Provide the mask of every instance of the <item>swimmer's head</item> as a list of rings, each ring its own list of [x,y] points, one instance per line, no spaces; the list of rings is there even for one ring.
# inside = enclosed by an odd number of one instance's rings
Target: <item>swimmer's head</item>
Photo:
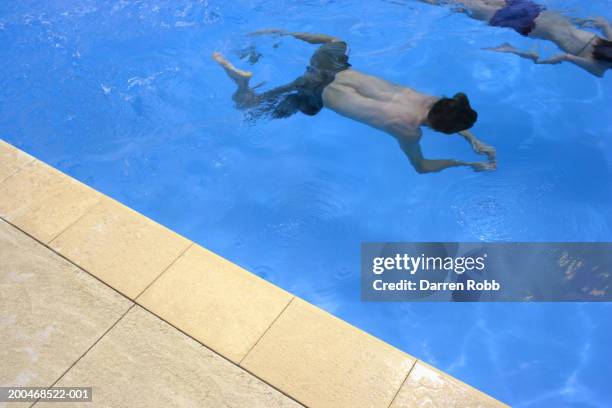
[[[450,98],[443,97],[436,102],[431,108],[428,114],[428,122],[432,129],[445,133],[451,134],[471,128],[477,120],[477,112],[472,109],[467,96],[463,93],[457,93],[454,97]]]
[[[593,56],[596,60],[605,62],[612,63],[612,41],[607,40],[598,38],[593,49]]]

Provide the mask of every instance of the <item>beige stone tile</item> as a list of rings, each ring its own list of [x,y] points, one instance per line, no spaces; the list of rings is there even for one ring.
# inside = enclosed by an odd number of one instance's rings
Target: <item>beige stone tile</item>
[[[392,404],[390,408],[418,408],[422,407],[435,408],[498,408],[507,407],[506,405],[455,379],[419,361],[415,366]]]
[[[130,209],[108,198],[103,198],[101,203],[92,208],[87,214],[51,242],[49,246],[120,292],[133,299],[140,293],[175,260],[191,243],[186,239]]]
[[[0,183],[14,174],[26,164],[34,160],[34,158],[0,139]]]
[[[86,405],[94,407],[128,407],[132,408],[169,407],[208,407],[212,408],[229,407],[269,408],[276,407],[300,407],[296,403],[240,368],[224,359],[136,305],[80,362],[76,364],[58,384],[58,386],[93,386],[93,403]],[[36,406],[55,408],[63,404],[51,403]],[[68,408],[74,405],[64,404]]]
[[[207,250],[198,246],[193,246],[146,291],[136,301],[151,311],[236,363],[242,359],[289,302],[292,296],[288,293]]]
[[[113,325],[128,308],[131,302],[4,221],[0,221],[0,386],[49,386],[56,380],[98,339]]]
[[[35,160],[25,165],[22,170],[0,184],[0,216],[42,242],[47,243],[89,210],[100,200],[101,195],[94,190],[66,175],[39,161]]]
[[[296,298],[246,357],[241,365],[251,372],[309,407],[352,407],[388,407],[414,362],[413,358],[387,344],[307,303]]]

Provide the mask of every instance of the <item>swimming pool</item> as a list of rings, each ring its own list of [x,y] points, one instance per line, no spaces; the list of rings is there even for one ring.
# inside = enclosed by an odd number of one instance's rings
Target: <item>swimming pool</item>
[[[612,333],[610,304],[456,304],[362,303],[359,299],[359,244],[363,241],[611,241],[612,235],[611,141],[612,137],[612,78],[597,79],[569,65],[536,66],[524,60],[480,50],[506,41],[529,50],[535,43],[508,30],[492,28],[442,8],[410,2],[360,1],[83,1],[0,3],[0,131],[6,140],[254,272],[511,405],[522,407],[607,407],[612,399],[609,385]],[[234,86],[210,57],[212,50],[222,51],[240,67],[254,71],[254,82],[268,81],[267,87],[287,82],[302,73],[314,47],[291,39],[251,38],[244,34],[267,26],[328,33],[343,37],[351,47],[351,63],[358,69],[437,95],[466,91],[480,116],[473,131],[498,149],[499,167],[496,173],[477,174],[461,168],[424,176],[415,173],[390,137],[325,110],[314,118],[298,115],[285,120],[247,123],[230,99]],[[422,148],[433,157],[474,158],[464,141],[426,131]],[[610,19],[610,1],[589,2],[558,0],[543,3],[576,16],[603,15]]]

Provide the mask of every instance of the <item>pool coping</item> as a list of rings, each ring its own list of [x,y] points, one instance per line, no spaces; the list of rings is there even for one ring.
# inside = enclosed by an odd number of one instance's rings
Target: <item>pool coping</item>
[[[448,403],[482,407],[502,407],[506,405],[334,316],[242,268],[7,143],[0,138],[0,217],[95,278],[221,356],[303,405],[313,407],[413,407],[416,398],[444,406]]]

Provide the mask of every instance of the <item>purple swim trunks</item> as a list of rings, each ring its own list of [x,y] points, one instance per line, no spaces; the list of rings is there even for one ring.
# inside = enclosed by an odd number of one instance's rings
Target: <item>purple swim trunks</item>
[[[513,29],[522,35],[527,36],[535,27],[535,20],[545,8],[529,0],[506,0],[506,6],[496,12],[490,21],[489,24],[493,26],[513,28]]]

